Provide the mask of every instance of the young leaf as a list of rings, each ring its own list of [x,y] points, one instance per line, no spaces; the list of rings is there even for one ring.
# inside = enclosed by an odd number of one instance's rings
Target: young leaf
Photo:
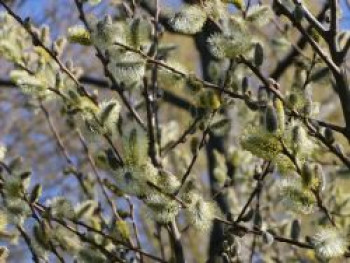
[[[30,196],[30,199],[29,199],[31,203],[37,202],[40,197],[42,193],[42,185],[40,184],[36,184],[33,189]]]

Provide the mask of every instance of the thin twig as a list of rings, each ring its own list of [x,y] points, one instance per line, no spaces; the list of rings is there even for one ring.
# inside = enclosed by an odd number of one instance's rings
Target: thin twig
[[[213,118],[217,112],[217,110],[216,110],[214,111],[213,111],[207,123],[206,127],[203,132],[201,140],[198,146],[198,147],[193,155],[190,163],[183,176],[182,177],[181,181],[181,185],[177,192],[178,194],[184,186],[189,176],[198,157],[200,151],[204,146],[206,142],[206,138],[210,131],[210,125]]]
[[[17,225],[17,229],[18,229],[20,233],[28,247],[32,255],[32,258],[35,263],[40,263],[40,261],[39,257],[36,252],[33,246],[32,242],[30,238],[22,227],[23,226]]]
[[[120,84],[119,86],[117,82],[113,75],[108,68],[108,59],[106,58],[101,50],[95,46],[95,49],[97,53],[97,56],[100,60],[103,66],[106,77],[111,81],[112,85],[111,89],[116,91],[127,108],[136,121],[140,126],[140,127],[145,130],[147,129],[142,119],[139,115],[135,109],[128,100],[124,93],[124,89]],[[79,0],[75,0],[76,5],[78,10],[80,19],[83,23],[88,31],[91,33],[92,29],[87,21],[83,8],[83,3]]]
[[[258,179],[256,187],[250,195],[246,203],[243,207],[236,220],[235,219],[235,223],[239,223],[245,215],[246,212],[252,202],[254,198],[261,190],[262,186],[262,182],[270,171],[271,166],[271,162],[268,162],[262,174],[258,175],[259,178]]]
[[[13,18],[23,27],[30,36],[32,40],[33,45],[36,46],[40,46],[57,64],[62,72],[64,72],[70,78],[71,78],[78,88],[84,95],[94,102],[96,101],[88,94],[88,93],[71,71],[67,68],[59,58],[50,48],[46,47],[44,43],[40,40],[39,36],[33,31],[31,29],[30,25],[29,25],[20,17],[15,13],[12,10],[3,0],[0,0],[0,3]]]

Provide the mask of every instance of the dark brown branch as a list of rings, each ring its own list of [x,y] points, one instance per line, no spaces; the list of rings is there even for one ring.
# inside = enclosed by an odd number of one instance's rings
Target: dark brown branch
[[[294,0],[294,3],[300,7],[303,12],[303,14],[306,19],[310,24],[311,26],[317,30],[321,37],[325,38],[326,36],[326,30],[322,24],[319,21],[305,6],[302,2],[301,0]]]
[[[299,50],[297,48],[293,47],[292,47],[290,51],[288,53],[277,65],[270,75],[270,77],[276,80],[278,80],[284,73],[293,63],[295,59],[299,54]],[[301,35],[299,39],[296,43],[296,46],[300,49],[304,49],[306,46],[308,42],[305,36]],[[324,17],[329,5],[325,3],[322,8],[318,15],[316,17],[317,20],[321,20]],[[310,32],[313,27],[313,25],[309,25],[309,27],[305,31]]]
[[[338,55],[337,44],[337,35],[339,26],[338,9],[338,0],[329,0],[330,4],[330,26],[328,31],[327,40],[329,44],[330,48],[332,54],[337,56]],[[340,58],[336,57],[336,61],[338,61],[338,59]]]
[[[146,104],[147,116],[147,123],[149,142],[149,155],[155,167],[159,167],[160,163],[157,152],[157,144],[155,132],[156,127],[155,126],[155,114],[153,106],[153,101],[155,98],[150,94],[147,81],[145,78],[144,83],[144,95]]]
[[[299,31],[307,40],[310,45],[312,46],[315,51],[322,59],[331,70],[334,73],[338,73],[341,71],[338,67],[330,57],[328,54],[326,54],[316,41],[312,38],[308,32],[303,27],[295,18],[291,12],[283,5],[278,1],[276,1],[277,4],[281,11],[293,24]]]

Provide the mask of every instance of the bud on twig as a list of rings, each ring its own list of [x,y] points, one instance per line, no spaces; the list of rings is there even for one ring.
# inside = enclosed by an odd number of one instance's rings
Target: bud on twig
[[[264,53],[262,45],[259,43],[258,42],[255,46],[254,61],[256,66],[259,67],[263,64],[264,57]]]
[[[278,127],[278,119],[276,110],[272,105],[268,105],[265,112],[265,127],[268,132],[274,133],[277,131]]]
[[[325,138],[327,142],[327,143],[332,144],[333,144],[335,140],[333,131],[330,128],[326,127],[324,133]]]

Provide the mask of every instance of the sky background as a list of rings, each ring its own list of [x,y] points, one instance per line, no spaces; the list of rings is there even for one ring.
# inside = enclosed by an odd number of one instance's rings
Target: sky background
[[[26,3],[21,10],[21,15],[26,16],[30,16],[35,19],[40,21],[40,19],[42,19],[41,15],[43,14],[43,10],[49,5],[57,1],[62,2],[62,4],[70,4],[68,3],[72,0],[27,0]],[[350,10],[346,3],[347,0],[340,0],[343,12],[344,11],[342,22],[341,23],[343,29],[350,29]],[[172,5],[178,5],[182,1],[176,0],[166,0],[162,2],[165,2]],[[312,0],[318,3],[321,1],[317,0]]]

